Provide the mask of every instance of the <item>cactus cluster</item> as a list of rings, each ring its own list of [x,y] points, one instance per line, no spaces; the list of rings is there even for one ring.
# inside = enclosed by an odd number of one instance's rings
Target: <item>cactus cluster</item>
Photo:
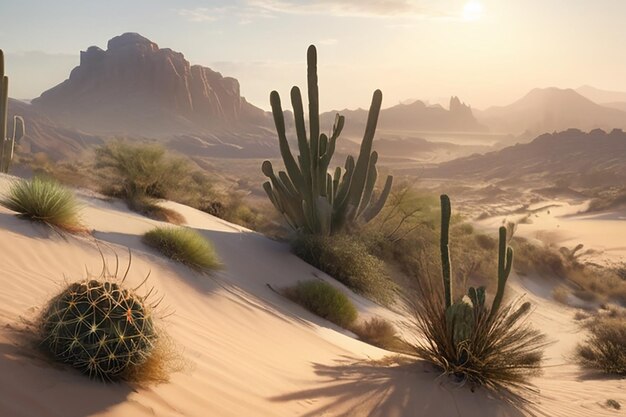
[[[338,166],[331,175],[329,168],[337,140],[344,126],[344,116],[337,115],[330,135],[320,132],[319,101],[317,70],[317,52],[312,44],[307,51],[309,122],[309,132],[307,136],[302,98],[299,87],[292,87],[291,94],[299,154],[296,159],[291,152],[286,133],[284,116],[279,94],[275,91],[270,94],[270,101],[279,141],[280,152],[286,169],[275,174],[271,161],[263,161],[262,171],[270,179],[263,186],[271,202],[284,216],[291,227],[298,232],[320,235],[330,235],[342,230],[358,221],[367,222],[376,216],[383,207],[391,189],[392,177],[388,175],[385,185],[378,198],[374,202],[373,197],[378,174],[376,166],[378,155],[372,148],[373,140],[382,101],[382,93],[378,89],[374,93],[358,158],[347,157],[343,170]]]
[[[134,290],[126,289],[120,284],[106,280],[88,279],[84,281],[71,284],[51,301],[41,317],[41,328],[44,345],[56,359],[70,365],[91,377],[106,380],[117,379],[146,361],[152,352],[157,336],[151,315],[152,307],[145,302],[145,297],[139,297]]]
[[[484,312],[486,294],[485,287],[474,288],[470,287],[467,294],[455,301],[453,290],[453,280],[451,276],[451,267],[449,251],[449,230],[451,214],[450,198],[444,194],[441,198],[441,235],[440,240],[442,264],[442,276],[444,291],[446,328],[454,346],[458,346],[472,337],[476,323],[476,318],[479,312]],[[493,320],[501,306],[507,281],[511,270],[513,258],[513,249],[507,246],[507,228],[503,226],[499,230],[498,280],[496,293],[488,313],[488,321]],[[521,315],[529,309],[530,305],[527,301],[521,305],[517,311],[513,312],[511,316]]]
[[[21,116],[14,116],[13,131],[11,136],[7,136],[8,126],[8,78],[4,72],[4,54],[0,48],[0,139],[2,142],[0,149],[0,172],[4,173],[8,173],[13,157],[15,144],[24,136],[24,122]]]

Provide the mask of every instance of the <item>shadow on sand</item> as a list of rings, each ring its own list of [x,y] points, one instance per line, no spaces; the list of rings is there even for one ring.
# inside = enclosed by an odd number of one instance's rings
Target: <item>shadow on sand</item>
[[[412,362],[402,360],[392,366],[384,362],[354,362],[354,359],[344,358],[332,366],[313,362],[314,372],[324,380],[319,386],[271,398],[271,401],[281,402],[296,401],[309,404],[322,403],[306,412],[302,417],[316,417],[328,414],[339,417],[442,417],[469,416],[494,417],[524,417],[522,412],[504,401],[494,397],[484,390],[471,391],[466,387],[458,387],[438,377],[440,372],[428,364],[420,361]]]

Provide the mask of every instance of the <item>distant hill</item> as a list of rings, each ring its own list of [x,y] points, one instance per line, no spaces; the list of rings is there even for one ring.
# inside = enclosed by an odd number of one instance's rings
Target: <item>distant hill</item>
[[[605,105],[605,103],[618,102],[626,102],[626,92],[622,92],[606,90],[599,89],[591,86],[586,85],[578,88],[575,91],[581,95],[591,100],[596,103],[600,104]]]
[[[610,130],[616,128],[626,128],[626,112],[599,105],[571,89],[546,88],[542,89],[537,88],[531,91],[521,99],[507,106],[492,107],[477,114],[479,121],[487,125],[493,131],[504,132],[516,134],[524,132],[530,132],[537,135],[542,133],[565,130],[572,128],[587,130],[598,128]]]
[[[419,100],[409,104],[400,104],[381,110],[378,125],[378,130],[393,131],[402,131],[465,132],[473,132],[487,130],[484,126],[477,122],[470,107],[460,101],[458,97],[452,97],[448,111],[439,105],[429,106]],[[364,132],[368,111],[364,109],[346,110],[326,112],[321,115],[322,126],[332,126],[337,112],[346,117],[345,132],[352,135],[360,135]]]
[[[8,113],[10,124],[16,114],[25,118],[26,129],[24,138],[19,142],[19,153],[28,153],[35,154],[41,152],[45,153],[50,159],[55,160],[73,157],[92,147],[103,143],[103,139],[99,136],[62,126],[37,110],[27,103],[9,98]]]
[[[81,53],[79,66],[73,69],[68,79],[47,91],[32,101],[33,108],[62,125],[95,133],[118,134],[134,134],[153,137],[184,133],[203,133],[224,130],[244,130],[251,126],[269,126],[271,121],[266,112],[250,104],[241,95],[238,81],[205,67],[190,64],[181,53],[165,48],[136,33],[126,33],[110,40],[105,51],[93,45]]]
[[[538,182],[559,183],[577,187],[599,187],[622,186],[626,181],[626,133],[620,130],[614,130],[610,133],[597,129],[587,133],[573,128],[559,133],[541,135],[529,143],[516,145],[494,152],[466,157],[443,163],[426,173],[422,171],[421,175],[440,178],[457,178],[496,181],[496,180],[530,184]]]

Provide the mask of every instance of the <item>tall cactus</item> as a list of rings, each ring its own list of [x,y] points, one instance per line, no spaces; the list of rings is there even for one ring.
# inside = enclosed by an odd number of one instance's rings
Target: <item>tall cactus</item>
[[[0,137],[2,144],[0,147],[0,172],[4,173],[8,173],[12,159],[13,159],[15,143],[19,141],[24,136],[24,122],[21,116],[14,116],[13,131],[11,136],[7,138],[8,122],[8,78],[4,72],[4,54],[0,48]]]
[[[484,308],[485,300],[485,287],[476,288],[470,287],[466,296],[454,302],[453,280],[451,276],[451,265],[449,251],[449,229],[451,214],[450,198],[444,194],[440,197],[441,203],[441,231],[440,242],[442,266],[442,278],[444,290],[445,313],[447,329],[455,346],[470,338],[473,331],[475,314]],[[503,226],[499,230],[498,286],[489,314],[489,322],[493,319],[500,308],[508,278],[511,271],[513,256],[513,249],[507,246],[507,229]],[[520,312],[529,309],[529,304],[525,303],[520,307]]]
[[[359,221],[367,222],[374,218],[383,207],[390,191],[393,178],[389,175],[377,201],[372,201],[378,173],[376,166],[378,154],[371,149],[382,101],[382,94],[379,89],[374,92],[363,139],[356,163],[352,156],[347,157],[343,171],[339,166],[330,175],[329,168],[337,140],[343,128],[345,119],[338,113],[329,136],[320,132],[319,101],[317,70],[317,54],[315,46],[311,45],[307,52],[307,73],[309,116],[309,132],[307,136],[301,90],[294,86],[291,90],[291,95],[299,153],[296,160],[293,155],[287,139],[283,111],[279,94],[274,90],[269,96],[279,141],[279,146],[285,169],[276,175],[270,161],[263,161],[262,171],[269,179],[263,186],[271,202],[284,216],[291,227],[298,232],[322,235],[329,235],[340,231]]]

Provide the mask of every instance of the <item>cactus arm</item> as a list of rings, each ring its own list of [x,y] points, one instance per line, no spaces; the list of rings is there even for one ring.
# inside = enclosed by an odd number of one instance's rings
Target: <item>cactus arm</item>
[[[393,176],[388,176],[385,183],[384,187],[378,199],[375,204],[371,204],[363,214],[364,222],[368,222],[372,219],[378,215],[383,208],[390,193],[392,185],[393,180]]]
[[[270,100],[275,124],[279,139],[279,146],[281,155],[285,164],[286,169],[294,184],[300,188],[303,184],[303,172],[302,174],[291,152],[286,136],[284,117],[279,94],[274,90],[270,95]]]
[[[313,151],[311,156],[312,160],[319,158],[318,148],[313,146],[313,141],[317,141],[320,135],[319,116],[319,96],[317,70],[317,52],[314,45],[310,45],[307,51],[307,81],[309,105],[309,115],[310,137]]]
[[[452,305],[453,293],[451,283],[451,268],[449,250],[449,227],[451,215],[451,209],[450,200],[448,196],[444,194],[440,195],[441,207],[441,230],[440,245],[442,268],[442,274],[444,289],[445,306],[448,308]]]
[[[497,291],[493,301],[489,318],[492,319],[497,312],[501,304],[503,298],[507,280],[511,271],[513,258],[513,249],[507,246],[507,229],[503,225],[499,230],[499,247],[498,270],[498,280]]]

